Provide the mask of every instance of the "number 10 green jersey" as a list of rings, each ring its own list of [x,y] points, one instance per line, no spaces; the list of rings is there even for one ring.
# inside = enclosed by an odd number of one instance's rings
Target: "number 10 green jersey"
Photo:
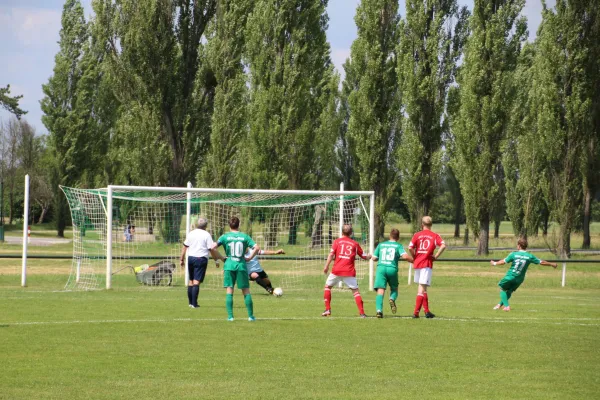
[[[244,233],[240,232],[228,232],[219,237],[217,242],[217,246],[223,246],[227,257],[223,270],[229,271],[246,270],[246,262],[244,256],[248,248],[254,248],[256,244],[251,237]]]

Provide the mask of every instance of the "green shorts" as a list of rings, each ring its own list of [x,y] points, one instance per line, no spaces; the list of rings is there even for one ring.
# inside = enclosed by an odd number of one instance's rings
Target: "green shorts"
[[[513,278],[505,276],[498,284],[498,285],[502,290],[507,291],[516,291],[518,287],[522,284],[523,280],[517,280]]]
[[[244,270],[224,270],[224,283],[223,285],[225,288],[230,287],[235,287],[236,283],[239,289],[246,289],[250,287],[248,275],[247,271],[244,267]]]
[[[392,288],[397,288],[399,284],[398,277],[398,270],[394,268],[384,267],[378,267],[376,273],[375,281],[374,286],[375,289],[386,289],[387,283]]]

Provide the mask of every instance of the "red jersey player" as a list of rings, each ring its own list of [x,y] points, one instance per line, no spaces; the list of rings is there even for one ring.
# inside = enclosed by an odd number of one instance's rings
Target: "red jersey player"
[[[445,243],[439,235],[431,230],[432,224],[432,218],[425,215],[422,219],[422,231],[415,233],[409,245],[409,250],[414,258],[414,282],[419,285],[415,308],[413,318],[419,318],[420,308],[424,308],[426,318],[432,318],[436,316],[429,311],[427,288],[431,283],[433,263],[442,254],[446,247]],[[440,247],[434,257],[433,253],[436,247]]]
[[[332,247],[323,271],[327,276],[329,269],[329,265],[335,256],[335,260],[331,274],[329,274],[325,284],[324,293],[325,310],[321,315],[325,317],[332,315],[330,306],[331,300],[331,288],[339,282],[343,282],[351,289],[361,317],[365,318],[363,303],[359,290],[356,278],[355,259],[357,255],[365,260],[369,260],[371,256],[363,253],[363,251],[359,244],[351,238],[353,231],[351,225],[344,225],[342,229],[343,236],[333,242]]]

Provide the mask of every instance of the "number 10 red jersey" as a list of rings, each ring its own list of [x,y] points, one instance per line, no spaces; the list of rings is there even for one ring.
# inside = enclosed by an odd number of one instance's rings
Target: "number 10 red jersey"
[[[444,242],[440,235],[429,230],[425,230],[415,233],[408,247],[415,250],[415,254],[413,266],[414,269],[429,268],[433,268],[433,253],[436,247],[441,246]]]
[[[355,241],[347,237],[342,237],[334,241],[332,245],[331,252],[335,255],[335,259],[332,271],[332,274],[339,276],[347,276],[354,277],[356,276],[355,263],[355,259],[356,255],[363,257],[363,251],[360,245]]]

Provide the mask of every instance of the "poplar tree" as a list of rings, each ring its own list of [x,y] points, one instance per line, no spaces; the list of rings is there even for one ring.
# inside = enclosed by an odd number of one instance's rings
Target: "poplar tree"
[[[589,1],[578,2],[562,0],[558,0],[554,11],[544,6],[542,23],[538,32],[533,99],[532,114],[539,133],[536,144],[546,161],[546,183],[544,191],[553,219],[559,223],[558,239],[556,245],[557,254],[562,258],[570,256],[570,235],[581,208],[583,197],[583,182],[586,148],[589,144],[590,132],[594,132],[594,97],[597,90],[597,72],[590,68],[597,60],[592,48],[597,47],[597,21],[590,17],[597,12],[595,2]]]
[[[83,173],[87,154],[86,149],[86,132],[80,130],[77,121],[78,85],[82,75],[81,61],[84,49],[88,40],[88,32],[82,5],[78,0],[67,0],[64,4],[61,21],[62,27],[60,32],[59,51],[55,58],[55,64],[52,75],[47,84],[41,86],[45,95],[41,102],[41,108],[44,113],[42,120],[49,132],[49,147],[54,160],[52,186],[57,192],[54,197],[54,217],[57,224],[57,234],[62,237],[69,217],[66,199],[59,191],[58,185],[76,185]]]
[[[460,87],[460,108],[454,128],[455,146],[455,158],[453,162],[464,198],[467,222],[479,239],[477,255],[489,254],[489,227],[495,208],[496,197],[502,195],[500,186],[503,175],[498,173],[501,166],[501,147],[505,137],[514,95],[511,84],[519,52],[526,35],[526,21],[520,15],[525,0],[500,0],[492,2],[484,0],[475,0],[472,16],[469,21],[471,34],[467,41],[463,65],[458,80]]]
[[[218,3],[216,19],[212,21],[211,31],[206,48],[209,67],[214,73],[216,84],[214,104],[214,109],[211,120],[210,148],[207,153],[205,162],[198,176],[198,180],[204,184],[216,187],[234,187],[242,174],[240,170],[247,165],[246,159],[240,156],[248,138],[247,106],[248,98],[248,92],[246,84],[246,76],[242,59],[245,42],[245,31],[248,14],[252,11],[253,1],[249,0],[223,0]]]
[[[247,57],[250,75],[249,123],[250,127],[248,158],[252,173],[250,180],[255,186],[294,189],[306,189],[324,186],[323,173],[334,169],[334,143],[338,131],[336,109],[338,78],[334,71],[330,56],[330,48],[326,38],[328,19],[326,12],[328,0],[308,0],[286,1],[260,0],[254,2],[254,10],[247,22]]]
[[[399,185],[399,176],[396,164],[395,156],[400,138],[400,103],[401,97],[396,70],[397,60],[397,45],[399,40],[398,23],[399,25],[398,2],[391,0],[363,0],[357,9],[355,17],[358,34],[351,47],[351,62],[347,63],[346,74],[356,79],[348,99],[350,114],[348,125],[348,136],[354,143],[356,150],[356,168],[362,190],[375,190],[375,219],[374,223],[377,237],[383,237],[384,220]]]
[[[184,186],[188,180],[196,175],[209,142],[210,128],[210,119],[216,83],[213,73],[205,67],[206,59],[202,40],[206,28],[216,12],[217,0],[154,0],[148,1],[126,0],[94,0],[93,5],[97,22],[103,29],[98,31],[98,39],[103,41],[110,55],[108,59],[114,95],[121,105],[115,126],[113,141],[117,144],[114,156],[128,170],[124,178],[136,183]]]
[[[454,82],[458,63],[468,31],[467,26],[469,13],[466,6],[459,10],[456,0],[437,0],[424,2],[423,0],[406,0],[406,16],[400,25],[401,40],[398,51],[398,72],[402,90],[403,124],[403,134],[398,153],[398,160],[402,176],[402,191],[412,217],[413,232],[419,229],[422,216],[429,215],[442,167],[442,136],[448,129],[448,122],[443,116],[445,111],[447,94],[450,85]]]

